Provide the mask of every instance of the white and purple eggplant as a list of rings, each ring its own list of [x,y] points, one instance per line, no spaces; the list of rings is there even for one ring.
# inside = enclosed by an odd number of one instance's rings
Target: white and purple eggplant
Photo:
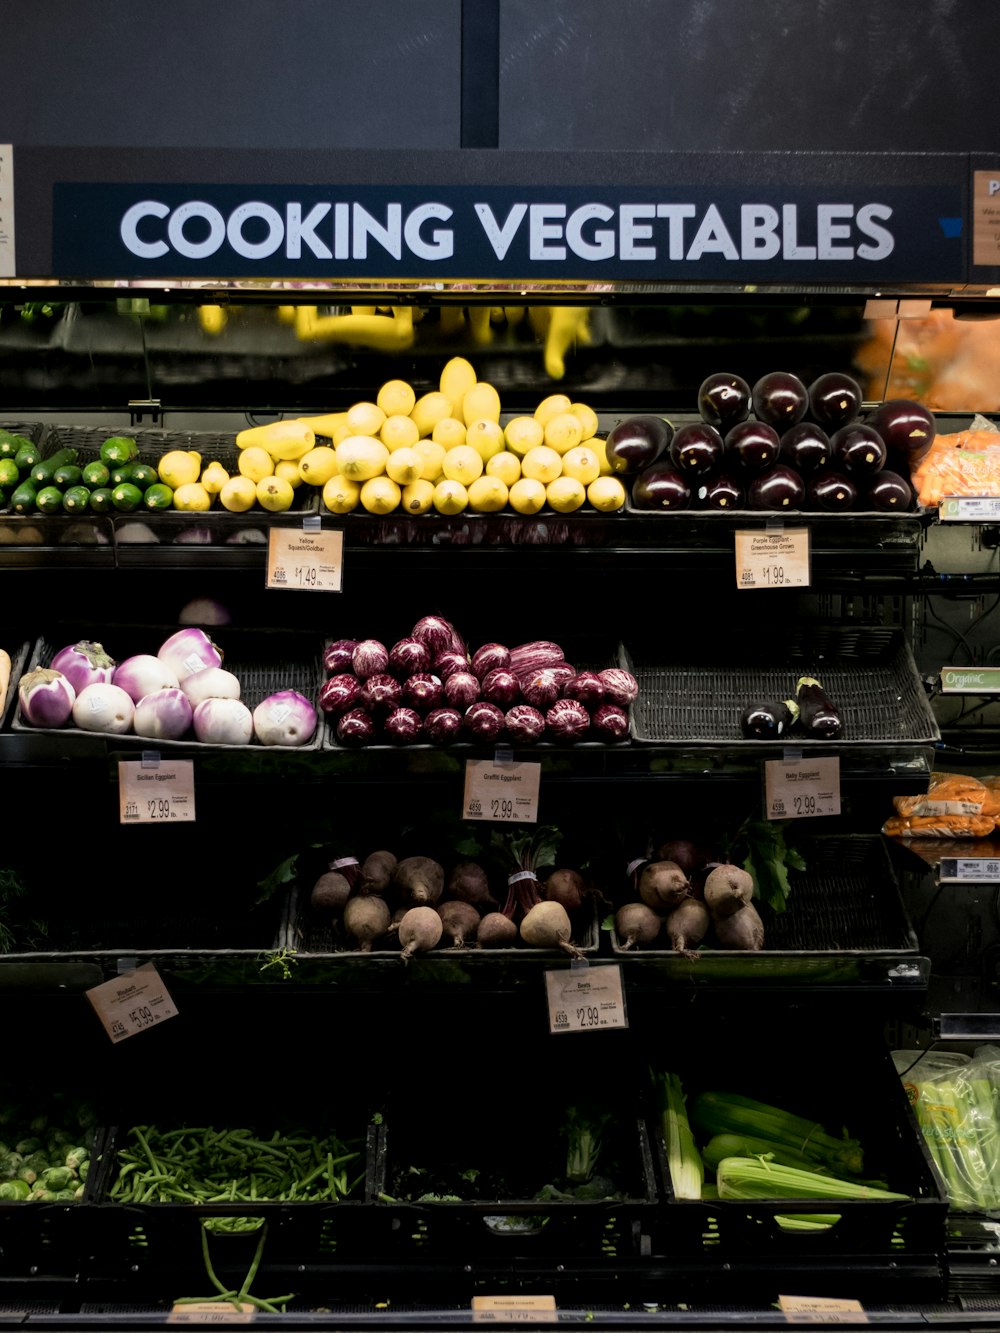
[[[63,647],[54,654],[49,664],[50,668],[61,673],[69,680],[78,695],[89,684],[107,684],[112,682],[116,663],[97,641],[81,640],[73,644]]]
[[[220,667],[210,667],[185,678],[180,687],[193,707],[207,698],[224,698],[241,699],[241,683],[236,675]]]
[[[77,693],[68,678],[59,671],[48,668],[39,667],[22,675],[18,687],[18,693],[21,716],[27,724],[34,727],[55,728],[63,726],[71,717]]]
[[[189,676],[210,667],[221,667],[224,655],[204,630],[190,625],[178,631],[162,642],[155,655],[173,670],[179,685]]]
[[[167,740],[178,740],[190,730],[193,720],[193,709],[191,701],[180,687],[162,689],[146,694],[134,705],[133,730],[139,736]]]
[[[94,732],[109,732],[115,734],[123,734],[132,730],[135,708],[133,701],[124,689],[111,683],[100,682],[89,685],[78,692],[73,705],[73,719],[76,726],[83,730]]]
[[[204,743],[218,745],[245,745],[252,742],[254,731],[253,716],[247,705],[240,700],[221,698],[207,698],[193,708],[193,727],[197,740]]]
[[[316,710],[306,697],[292,688],[273,693],[260,702],[253,711],[253,726],[256,737],[263,745],[301,746],[308,743],[315,733],[318,717]]]
[[[126,659],[116,666],[110,681],[126,691],[136,704],[146,695],[164,689],[175,688],[179,686],[178,678],[170,665],[152,654],[137,654]]]

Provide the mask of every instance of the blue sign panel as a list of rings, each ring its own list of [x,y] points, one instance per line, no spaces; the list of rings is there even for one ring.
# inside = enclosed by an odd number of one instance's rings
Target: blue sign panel
[[[746,186],[541,186],[241,185],[56,182],[53,186],[53,265],[58,274],[129,278],[401,279],[509,281],[815,283],[951,282],[966,269],[962,190],[950,185],[806,184]]]

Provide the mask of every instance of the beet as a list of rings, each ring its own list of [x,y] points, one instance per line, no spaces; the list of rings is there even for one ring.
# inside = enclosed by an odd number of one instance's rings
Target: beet
[[[706,879],[704,886],[704,900],[714,919],[730,916],[750,903],[753,895],[753,881],[749,873],[736,865],[722,864],[715,868]]]
[[[444,885],[444,871],[440,864],[429,858],[417,855],[405,858],[398,863],[393,873],[393,882],[400,890],[404,900],[414,905],[420,905],[436,902],[441,896]]]
[[[582,907],[586,893],[586,885],[582,876],[575,869],[555,869],[542,884],[543,897],[548,901],[558,902],[570,913],[577,911]]]
[[[572,925],[568,914],[562,905],[553,901],[543,901],[530,908],[520,923],[519,934],[526,944],[543,949],[560,949],[574,957],[581,958],[585,956],[582,949],[572,943]]]
[[[714,934],[720,947],[751,951],[760,951],[764,944],[764,929],[762,920],[752,904],[748,904],[735,912],[723,917],[713,917]]]
[[[310,892],[310,907],[317,912],[340,914],[351,894],[351,885],[345,876],[338,871],[329,870],[318,877]]]
[[[357,941],[357,948],[363,952],[371,951],[373,942],[387,932],[390,922],[391,914],[384,900],[374,895],[350,898],[344,909],[343,924],[348,934]]]
[[[696,899],[692,898],[686,900],[670,912],[665,921],[664,928],[674,950],[688,957],[696,956],[696,949],[707,933],[710,923],[710,914],[704,904]]]
[[[432,660],[432,655],[428,648],[417,640],[412,638],[404,638],[394,645],[389,654],[389,669],[402,679],[416,673],[429,671]]]
[[[497,902],[491,892],[488,877],[482,866],[470,859],[456,864],[449,875],[447,888],[449,896],[477,907],[497,907]]]
[[[336,715],[358,704],[361,691],[361,684],[355,675],[346,672],[330,676],[321,687],[317,701],[319,709],[324,713]]]
[[[619,908],[615,915],[615,929],[621,943],[621,948],[626,950],[638,945],[650,945],[657,939],[663,924],[661,917],[647,905],[641,902],[627,903]]]
[[[401,958],[404,963],[417,952],[429,951],[439,943],[443,933],[443,923],[438,913],[434,908],[426,906],[411,907],[400,920],[398,928],[398,937],[402,947]]]
[[[431,711],[424,719],[424,736],[434,744],[447,744],[457,739],[461,732],[463,721],[462,714],[454,708],[441,708]]]
[[[477,946],[481,948],[503,948],[515,945],[518,938],[518,928],[512,920],[500,911],[487,913],[480,921],[477,938]]]
[[[707,858],[704,852],[699,849],[694,842],[684,839],[668,839],[661,844],[657,851],[657,858],[662,861],[673,861],[689,877],[706,862]]]
[[[638,890],[641,900],[656,911],[662,912],[676,907],[686,898],[690,896],[690,884],[682,869],[674,862],[667,860],[649,862],[644,865],[639,878]]]
[[[461,900],[449,900],[436,908],[442,922],[443,933],[449,940],[452,947],[460,949],[476,942],[480,921],[480,914],[472,904]]]
[[[362,894],[382,894],[388,890],[398,860],[393,853],[383,850],[378,850],[369,854],[361,864],[357,891]]]
[[[545,731],[545,716],[536,708],[527,704],[517,704],[505,713],[505,728],[511,741],[518,744],[533,744],[541,739]]]
[[[352,670],[353,653],[357,646],[357,641],[349,639],[340,639],[325,646],[323,657],[323,664],[326,671],[330,674],[335,674]]]

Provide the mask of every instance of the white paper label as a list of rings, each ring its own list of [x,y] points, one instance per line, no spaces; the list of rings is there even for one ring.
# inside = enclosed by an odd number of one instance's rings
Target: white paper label
[[[536,762],[508,763],[497,764],[494,760],[470,760],[466,764],[463,806],[463,819],[509,823],[537,823],[541,765]]]
[[[192,1301],[173,1305],[167,1317],[167,1323],[247,1323],[252,1321],[255,1313],[255,1307],[246,1302],[241,1303],[240,1309],[236,1309],[232,1303],[226,1300],[214,1301]]]
[[[308,532],[292,527],[271,527],[269,531],[269,545],[266,587],[276,589],[338,592],[342,590],[343,568],[343,532],[339,530]]]
[[[944,801],[926,800],[919,803],[911,812],[911,817],[932,817],[956,815],[973,816],[981,814],[983,802],[963,801]]]
[[[940,521],[1000,521],[1000,497],[990,496],[948,496],[941,499],[938,512]]]
[[[117,1043],[177,1015],[177,1010],[152,962],[147,964],[88,990],[86,994],[112,1041]]]
[[[147,768],[139,761],[121,761],[118,766],[119,784],[119,817],[122,824],[193,822],[195,818],[193,760],[171,760]]]
[[[942,858],[939,867],[938,878],[939,882],[1000,882],[1000,858]]]
[[[554,1295],[529,1295],[516,1293],[502,1296],[474,1296],[472,1300],[473,1322],[516,1323],[553,1323],[558,1320]]]
[[[545,976],[548,1004],[550,1033],[581,1032],[628,1027],[620,965],[605,965],[546,970]]]
[[[838,756],[794,761],[776,760],[764,762],[766,818],[770,820],[813,817],[839,814],[841,809],[840,788],[840,761]]]
[[[809,530],[803,527],[774,530],[735,530],[736,582],[739,589],[752,589],[786,587],[805,587],[810,585],[810,553]]]
[[[811,1297],[779,1296],[779,1307],[785,1315],[787,1323],[868,1323],[867,1317],[860,1302],[854,1299]]]

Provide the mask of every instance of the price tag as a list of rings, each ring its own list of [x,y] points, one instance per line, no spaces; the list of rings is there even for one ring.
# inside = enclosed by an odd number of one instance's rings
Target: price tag
[[[266,587],[293,590],[340,592],[342,588],[343,566],[343,532],[339,530],[308,532],[292,527],[270,527]]]
[[[620,965],[611,964],[545,971],[550,1033],[564,1033],[628,1027]]]
[[[193,762],[189,760],[176,760],[149,765],[137,760],[120,762],[118,766],[120,823],[125,824],[192,822],[195,818]]]
[[[117,1043],[177,1015],[177,1009],[152,963],[148,963],[88,990],[86,994],[112,1041]]]
[[[174,1323],[248,1323],[254,1318],[255,1307],[243,1301],[238,1309],[229,1301],[211,1301],[207,1300],[174,1304],[167,1317],[167,1322]]]
[[[472,1302],[473,1322],[497,1322],[552,1323],[557,1321],[556,1301],[553,1295],[535,1295],[513,1294],[501,1296],[474,1296]]]
[[[786,1321],[790,1323],[867,1323],[868,1319],[860,1302],[853,1299],[843,1299],[812,1297],[779,1296],[779,1307],[786,1316]]]
[[[837,815],[841,810],[840,787],[840,757],[831,757],[790,761],[776,760],[764,762],[766,818],[770,820]]]
[[[809,530],[805,528],[789,528],[776,530],[736,530],[735,539],[737,588],[744,589],[787,587],[808,587],[810,583],[810,553]]]
[[[970,882],[991,883],[1000,882],[1000,858],[942,858],[939,869],[938,879],[940,883],[957,882]]]
[[[541,766],[538,762],[498,763],[492,760],[470,760],[466,764],[463,806],[463,819],[470,820],[516,823],[537,823]]]
[[[970,668],[942,667],[940,674],[942,693],[969,693],[978,695],[1000,693],[1000,667]]]
[[[974,521],[983,522],[1000,521],[1000,497],[984,496],[948,496],[941,499],[938,512],[940,521]]]
[[[15,276],[14,186],[13,145],[0,143],[0,277],[7,278]]]

